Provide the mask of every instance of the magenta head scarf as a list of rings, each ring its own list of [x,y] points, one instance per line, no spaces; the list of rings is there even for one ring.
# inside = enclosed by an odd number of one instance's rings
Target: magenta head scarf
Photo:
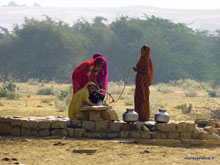
[[[98,84],[99,85],[103,79],[103,81],[104,89],[107,90],[108,76],[108,66],[107,61],[101,53],[96,53],[93,55],[93,59],[97,58],[98,57],[102,57],[104,61],[104,65],[103,66],[96,77],[96,80]]]

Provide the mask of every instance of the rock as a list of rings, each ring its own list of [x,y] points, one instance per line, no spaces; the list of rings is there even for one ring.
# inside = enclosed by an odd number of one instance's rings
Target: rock
[[[106,121],[97,121],[95,122],[95,126],[97,131],[106,131],[108,128],[109,121],[105,120]]]
[[[107,110],[105,111],[101,111],[101,117],[105,120],[113,121],[118,120],[118,118],[117,113],[113,110]]]
[[[11,133],[11,127],[9,123],[1,123],[1,128],[0,132],[1,130],[0,135],[10,135]]]
[[[101,119],[101,112],[97,111],[99,112],[96,111],[94,112],[89,112],[89,120],[92,121],[100,121]]]
[[[74,129],[72,128],[67,128],[68,136],[70,137],[74,137]]]
[[[159,132],[152,132],[151,135],[152,139],[167,139],[167,133]]]
[[[142,129],[144,132],[150,132],[150,130],[144,125],[143,124]]]
[[[21,128],[19,127],[15,127],[11,128],[11,136],[21,136]]]
[[[120,137],[119,136],[119,134],[117,133],[102,133],[102,138],[105,139],[112,139]]]
[[[21,136],[30,136],[31,134],[31,133],[30,129],[26,128],[21,128]]]
[[[151,139],[151,133],[149,132],[141,132],[141,138],[144,139]]]
[[[67,128],[67,121],[65,120],[52,120],[52,123],[51,128],[54,129],[65,128],[63,129]]]
[[[71,120],[71,122],[69,123],[71,123],[69,127],[74,128],[81,128],[82,126],[82,121],[80,120]]]
[[[158,123],[156,124],[155,125],[155,130],[163,132],[176,132],[176,124],[172,123]]]
[[[180,133],[180,138],[185,139],[191,139],[192,137],[192,133],[188,132],[183,132],[185,133]]]
[[[51,133],[52,136],[57,136],[64,137],[68,135],[68,133],[66,129],[54,129],[56,130],[52,130]]]
[[[48,129],[42,129],[44,130],[39,130],[39,136],[42,137],[50,136],[50,130]]]
[[[179,133],[169,132],[167,135],[168,139],[179,139],[180,138],[180,134]]]
[[[141,132],[139,131],[132,131],[131,133],[131,137],[137,139],[139,139],[141,136]]]
[[[208,134],[212,134],[214,129],[213,126],[207,126],[205,127],[204,128],[204,132],[205,130]]]
[[[108,125],[110,125],[110,130],[113,132],[120,132],[122,125],[123,124],[119,123],[112,122]]]
[[[121,130],[123,131],[120,131],[120,137],[123,138],[128,138],[130,134],[130,132],[125,130]]]
[[[209,135],[208,136],[208,140],[220,140],[220,136],[217,134],[213,133]]]
[[[52,122],[48,120],[40,120],[38,123],[40,129],[47,129],[51,128],[51,124]]]
[[[18,118],[12,118],[11,121],[11,126],[14,127],[21,126],[21,124],[22,120],[20,118],[16,119]]]
[[[195,123],[186,123],[186,132],[194,132],[196,129]]]
[[[39,136],[39,132],[36,130],[31,130],[30,135],[31,136],[39,137],[37,136]]]
[[[25,128],[29,128],[30,127],[30,123],[28,119],[23,119],[21,122],[21,127]]]
[[[102,134],[100,133],[84,133],[84,137],[91,138],[102,139]]]
[[[38,124],[38,120],[34,119],[30,119],[29,121],[30,127],[31,129],[35,129],[38,130],[39,129]]]
[[[74,130],[74,134],[73,132],[74,136],[74,137],[79,138],[83,137],[83,136],[85,132],[85,131],[86,130],[77,128],[75,129]]]
[[[177,132],[184,133],[182,132],[186,132],[186,123],[184,122],[182,123],[177,124]]]
[[[96,129],[95,128],[95,122],[93,121],[83,121],[82,124],[82,128],[88,130]]]
[[[179,142],[182,144],[196,145],[202,145],[206,144],[206,140],[202,140],[190,139],[183,139]]]

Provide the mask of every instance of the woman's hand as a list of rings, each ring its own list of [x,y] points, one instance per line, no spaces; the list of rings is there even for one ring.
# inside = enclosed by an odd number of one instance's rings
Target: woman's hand
[[[133,69],[136,73],[137,72],[137,68],[135,67],[133,67]]]

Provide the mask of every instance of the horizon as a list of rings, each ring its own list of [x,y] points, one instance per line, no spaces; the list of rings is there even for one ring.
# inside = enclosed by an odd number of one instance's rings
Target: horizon
[[[85,0],[75,1],[61,0],[63,1],[55,0],[47,0],[45,3],[45,0],[1,0],[0,2],[0,6],[7,6],[10,2],[14,2],[19,5],[27,5],[27,7],[32,7],[35,3],[40,5],[43,7],[72,7],[89,8],[93,8],[124,7],[140,6],[147,7],[158,8],[167,9],[188,10],[216,10],[220,9],[220,2],[217,0],[202,1],[198,0],[193,0],[195,1],[189,0],[180,1],[172,0],[165,0],[167,1],[161,0],[113,0],[109,1],[95,0],[91,1]]]

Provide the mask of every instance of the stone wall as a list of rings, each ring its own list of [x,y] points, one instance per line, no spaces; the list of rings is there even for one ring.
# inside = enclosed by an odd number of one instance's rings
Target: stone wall
[[[43,137],[54,136],[62,137],[79,138],[85,138],[108,139],[134,139],[138,142],[148,144],[170,145],[183,144],[220,144],[220,123],[214,122],[211,124],[204,121],[202,121],[191,122],[193,121],[172,121],[168,123],[142,122],[130,123],[126,123],[121,121],[98,120],[90,118],[90,120],[69,120],[69,118],[63,117],[47,116],[49,117],[0,117],[0,135],[7,136]],[[203,126],[201,123],[203,122]]]

